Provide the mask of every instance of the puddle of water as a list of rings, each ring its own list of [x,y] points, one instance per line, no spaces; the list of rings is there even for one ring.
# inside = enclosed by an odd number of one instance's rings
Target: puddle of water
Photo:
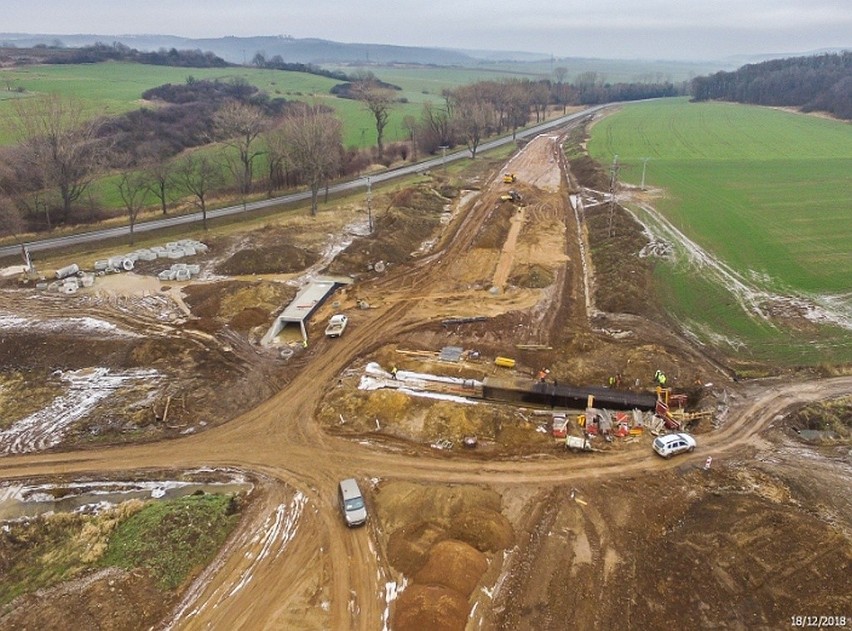
[[[232,494],[251,491],[253,484],[246,482],[200,483],[170,481],[134,482],[99,482],[61,486],[0,486],[0,521],[35,517],[48,513],[73,512],[96,512],[132,499],[173,499],[187,496],[200,491],[213,494]]]

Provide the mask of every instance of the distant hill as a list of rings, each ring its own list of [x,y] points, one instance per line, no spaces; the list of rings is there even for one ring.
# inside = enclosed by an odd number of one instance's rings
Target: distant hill
[[[140,51],[156,51],[162,48],[168,49],[209,51],[231,63],[248,64],[257,52],[263,52],[268,58],[279,54],[286,62],[311,64],[336,63],[375,63],[380,64],[403,63],[450,66],[475,64],[479,60],[507,59],[521,61],[546,58],[546,55],[518,52],[504,52],[486,51],[479,56],[473,51],[461,51],[445,49],[386,45],[362,43],[343,43],[319,39],[299,39],[282,36],[230,37],[203,39],[194,39],[165,35],[103,35],[89,34],[67,35],[41,35],[0,33],[0,45],[24,47],[39,45],[77,47],[91,45],[97,42],[109,44],[119,42]]]
[[[526,74],[550,75],[555,67],[569,68],[569,79],[583,73],[593,72],[608,82],[639,81],[680,81],[721,70],[734,70],[744,64],[792,56],[788,54],[775,54],[744,56],[698,62],[690,61],[635,59],[554,58],[547,54],[526,51],[453,49],[359,43],[344,43],[312,38],[299,39],[283,36],[230,37],[198,39],[156,34],[134,35],[82,34],[63,35],[45,34],[0,33],[0,45],[24,48],[59,45],[72,48],[117,42],[142,52],[155,52],[161,49],[196,50],[212,53],[230,63],[250,65],[256,53],[261,52],[268,60],[278,55],[287,63],[329,67],[368,67],[374,65],[410,65],[500,69]]]

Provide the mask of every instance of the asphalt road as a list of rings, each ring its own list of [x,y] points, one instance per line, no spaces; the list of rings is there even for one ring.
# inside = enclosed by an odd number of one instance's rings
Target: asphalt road
[[[123,226],[25,242],[30,252],[46,251],[126,236],[130,234],[129,226]],[[516,138],[525,139],[589,116],[613,104],[596,106],[519,131],[514,138],[510,135],[486,142],[478,147],[478,152],[485,151],[514,142]],[[470,157],[470,153],[467,148],[424,161],[371,175],[369,182],[373,185],[440,167],[447,163]],[[310,190],[273,198],[206,211],[208,220],[280,206],[300,203],[310,199]],[[134,232],[138,234],[202,221],[202,212],[188,214],[157,219],[136,224]],[[329,196],[366,188],[366,177],[360,177],[328,187]],[[21,244],[0,247],[0,259],[21,254]]]

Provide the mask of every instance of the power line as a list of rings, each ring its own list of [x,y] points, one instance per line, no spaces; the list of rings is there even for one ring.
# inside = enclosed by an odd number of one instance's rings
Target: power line
[[[618,155],[615,155],[610,170],[609,204],[609,214],[608,237],[614,237],[614,226],[613,226],[615,206],[615,194],[617,183],[618,172],[620,168],[618,161]]]

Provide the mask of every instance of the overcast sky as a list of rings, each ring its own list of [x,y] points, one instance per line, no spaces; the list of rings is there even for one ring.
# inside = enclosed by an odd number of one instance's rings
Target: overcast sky
[[[117,35],[126,34],[165,34],[196,38],[228,36],[289,35],[298,38],[318,38],[350,43],[371,43],[450,48],[528,51],[563,57],[682,59],[716,59],[732,55],[759,53],[802,53],[824,48],[852,48],[852,0],[555,0],[487,0],[138,0],[125,3],[118,0],[6,0],[0,19],[2,32]]]

